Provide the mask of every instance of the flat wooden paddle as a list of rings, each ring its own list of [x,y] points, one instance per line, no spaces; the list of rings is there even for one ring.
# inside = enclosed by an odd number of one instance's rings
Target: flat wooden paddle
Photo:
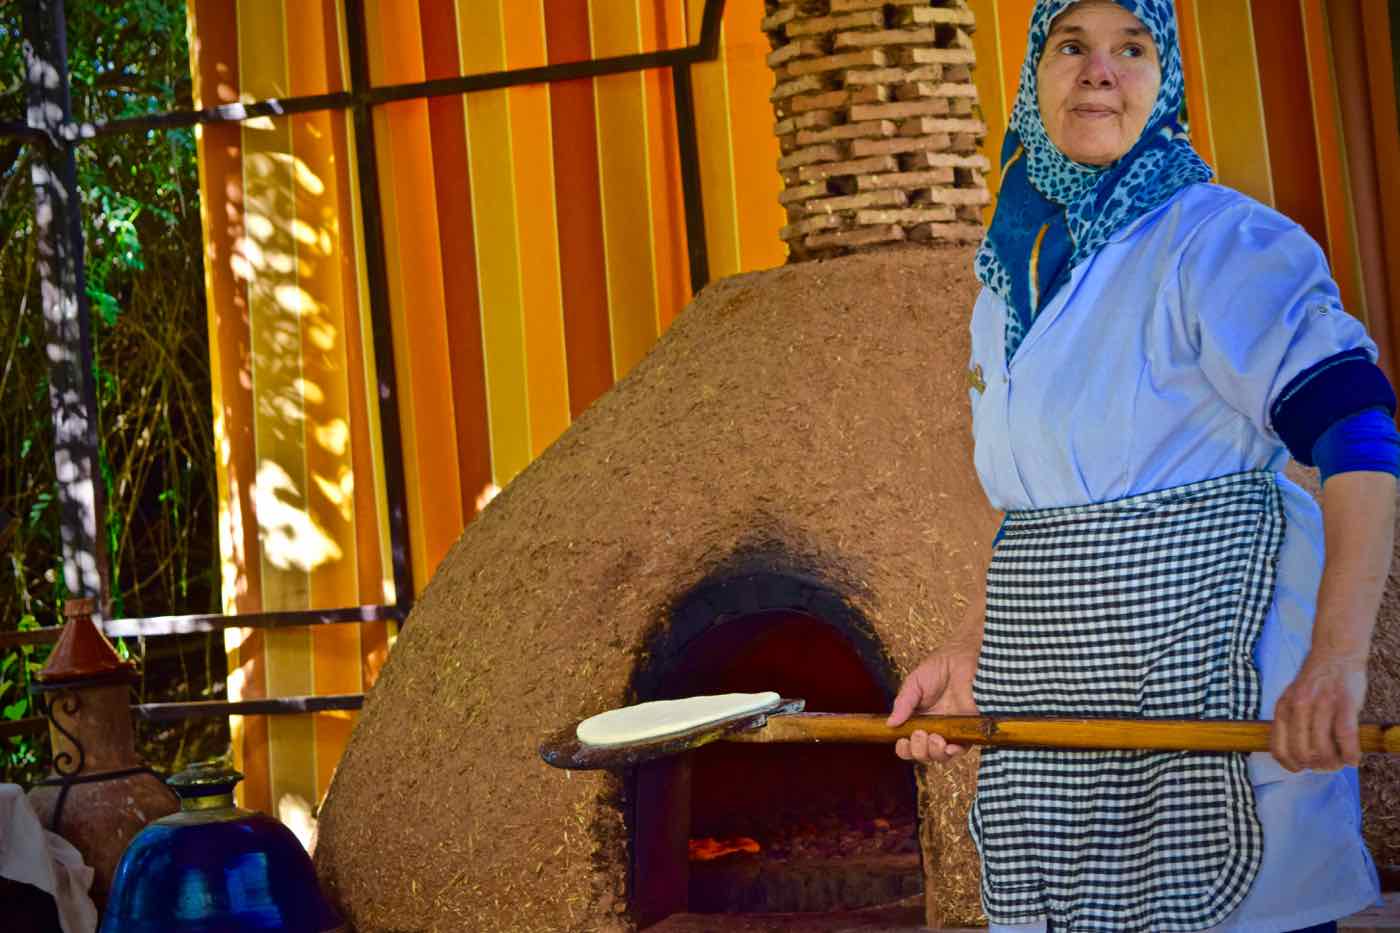
[[[784,699],[772,708],[706,724],[684,731],[641,741],[604,745],[587,744],[577,738],[575,725],[552,736],[540,745],[541,758],[555,767],[574,769],[616,769],[690,750],[715,741],[759,743],[826,743],[891,744],[917,730],[935,733],[955,744],[1100,750],[1116,749],[1248,752],[1269,750],[1270,721],[1060,718],[981,716],[915,716],[894,729],[886,725],[882,714],[803,713],[803,701]],[[1359,729],[1362,752],[1400,753],[1400,724],[1363,724]]]

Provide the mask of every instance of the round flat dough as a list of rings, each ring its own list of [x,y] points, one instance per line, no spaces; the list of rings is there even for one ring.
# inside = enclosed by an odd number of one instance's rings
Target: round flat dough
[[[780,695],[772,691],[753,694],[738,693],[698,696],[673,700],[652,701],[612,710],[590,717],[579,724],[576,731],[577,738],[585,744],[605,746],[638,742],[678,733],[709,724],[753,713],[778,704]]]

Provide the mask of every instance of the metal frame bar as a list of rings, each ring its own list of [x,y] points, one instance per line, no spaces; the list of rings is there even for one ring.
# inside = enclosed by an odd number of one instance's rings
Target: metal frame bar
[[[198,701],[139,704],[131,708],[139,718],[149,721],[166,721],[205,716],[298,714],[343,710],[359,710],[363,705],[364,697],[362,693],[349,694],[287,697],[238,701]]]
[[[377,377],[396,605],[237,615],[192,615],[110,620],[102,626],[109,635],[146,637],[214,631],[235,627],[266,628],[404,620],[411,606],[413,590],[402,439],[397,402],[392,326],[388,318],[388,268],[372,109],[386,103],[665,68],[672,70],[692,291],[702,289],[709,279],[691,65],[717,58],[725,0],[705,0],[699,41],[683,48],[394,85],[373,86],[370,79],[364,0],[345,0],[350,87],[347,91],[224,105],[100,122],[76,122],[72,119],[63,18],[64,0],[25,0],[27,39],[40,32],[37,50],[54,49],[61,80],[45,87],[37,74],[27,74],[32,101],[41,97],[45,106],[31,106],[28,124],[0,122],[0,138],[19,137],[46,150],[43,165],[57,159],[67,164],[68,193],[60,240],[77,262],[75,287],[71,268],[61,277],[40,266],[45,290],[68,283],[69,306],[76,306],[75,336],[64,332],[59,344],[70,351],[76,341],[78,366],[91,387],[92,354],[90,312],[82,282],[82,228],[77,206],[73,146],[100,137],[330,110],[352,110],[369,298],[368,304]],[[327,697],[147,704],[134,708],[146,719],[176,719],[188,716],[298,713],[361,707],[362,693]],[[100,484],[93,482],[96,503],[90,535],[94,561],[102,577],[100,597],[106,598],[106,558],[102,553]],[[89,391],[76,405],[90,433],[91,477],[96,475],[96,391]],[[56,640],[58,628],[0,635],[0,649]],[[75,519],[64,512],[65,543]],[[61,107],[51,107],[54,94],[61,94]],[[36,211],[41,202],[36,168]],[[56,400],[55,422],[61,424]]]
[[[389,309],[388,247],[385,241],[373,116],[367,103],[358,102],[351,108],[362,225],[371,328],[379,392],[380,422],[383,446],[397,455],[385,458],[384,468],[395,600],[403,605],[412,600],[414,592],[408,529],[406,475],[396,394],[396,366]],[[369,84],[369,46],[363,0],[345,0],[345,15],[352,92]]]

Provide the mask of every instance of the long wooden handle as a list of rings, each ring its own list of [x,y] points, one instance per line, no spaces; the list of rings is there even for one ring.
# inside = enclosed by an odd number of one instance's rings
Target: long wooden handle
[[[1249,752],[1269,750],[1270,721],[1233,721],[1144,719],[1086,719],[944,716],[916,716],[897,727],[887,727],[884,715],[802,713],[770,716],[761,728],[723,735],[725,741],[767,743],[823,742],[862,743],[891,743],[918,730],[940,735],[952,743],[979,745],[1095,749],[1176,750]],[[1363,752],[1400,753],[1400,724],[1362,724],[1359,744]]]

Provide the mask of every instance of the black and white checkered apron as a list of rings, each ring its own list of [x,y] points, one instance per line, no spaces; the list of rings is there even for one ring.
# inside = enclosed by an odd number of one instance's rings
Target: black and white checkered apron
[[[1277,558],[1284,532],[1282,504],[1272,472],[1251,471],[1100,504],[1009,513],[988,571],[985,633],[973,692],[983,714],[1217,719],[1258,718],[1261,688],[1251,654],[1273,598]],[[986,911],[995,924],[1031,923],[1045,916],[1057,931],[1200,931],[1216,925],[1240,904],[1258,872],[1263,838],[1244,754],[1116,751],[1019,750],[984,749],[970,823],[983,863],[982,893]]]

